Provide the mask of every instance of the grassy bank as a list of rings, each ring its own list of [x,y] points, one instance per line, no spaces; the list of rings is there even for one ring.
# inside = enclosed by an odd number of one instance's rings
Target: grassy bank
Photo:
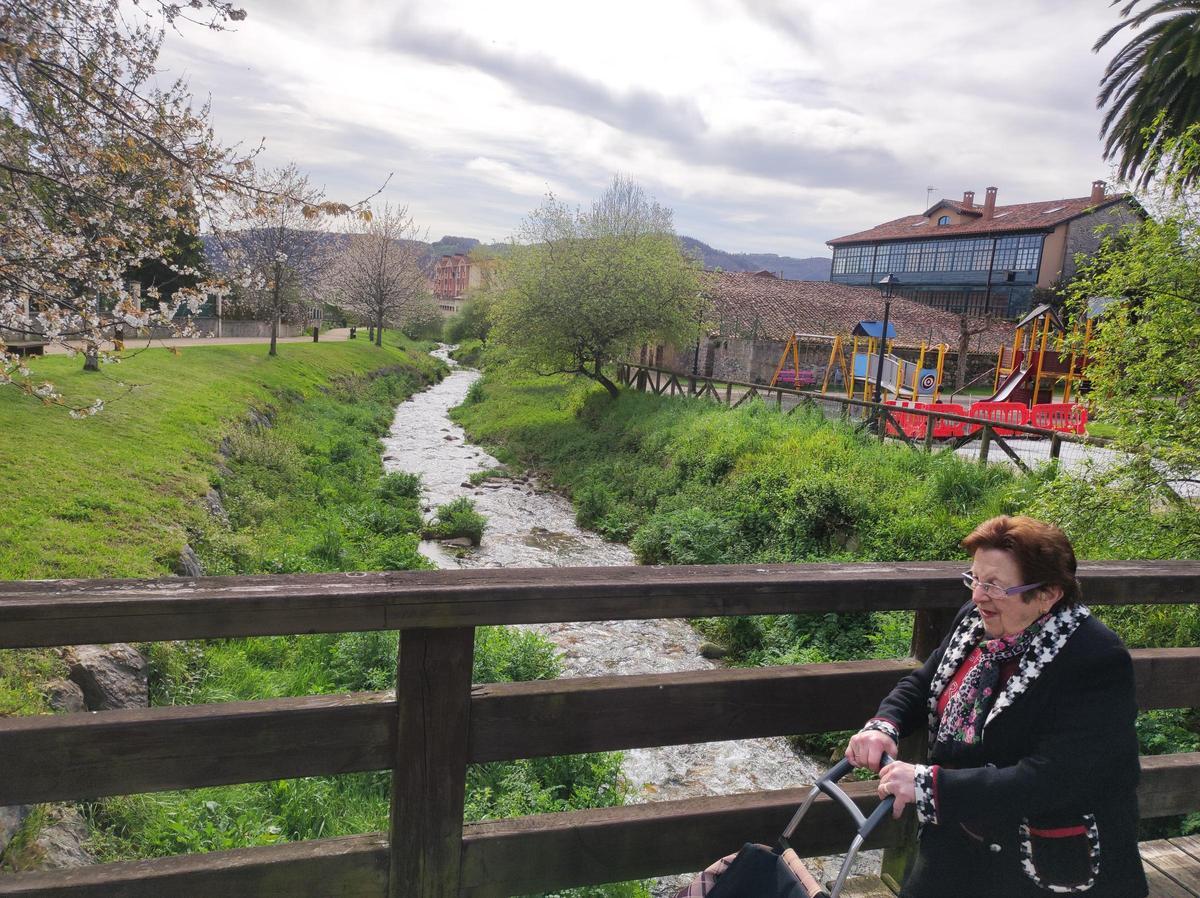
[[[85,404],[98,395],[109,401],[102,415],[72,421],[61,408],[44,406],[8,389],[0,390],[0,431],[11,437],[0,443],[0,493],[4,496],[8,526],[0,547],[0,578],[150,577],[170,574],[183,544],[205,531],[209,520],[200,500],[209,489],[218,465],[220,441],[253,409],[264,410],[318,395],[335,379],[362,376],[388,367],[414,387],[437,376],[438,366],[417,344],[390,333],[388,344],[378,349],[364,341],[285,345],[274,359],[259,345],[196,346],[174,353],[164,349],[145,350],[98,373],[82,372],[81,360],[57,356],[30,360],[34,374],[52,379],[67,398]],[[0,652],[0,715],[47,711],[36,684],[66,672],[54,654],[43,652]]]
[[[0,431],[15,437],[0,444],[0,485],[10,521],[20,522],[0,545],[0,576],[7,579],[65,577],[155,576],[170,572],[171,564],[202,511],[197,500],[207,492],[216,463],[219,440],[252,408],[266,410],[287,402],[317,395],[337,378],[357,376],[395,366],[415,385],[435,377],[436,363],[410,341],[389,333],[388,345],[376,349],[364,340],[317,344],[284,344],[275,359],[260,345],[200,346],[178,350],[151,349],[95,374],[81,371],[81,360],[55,356],[30,361],[35,374],[52,379],[67,397],[87,401],[98,395],[109,401],[103,414],[80,421],[70,420],[61,409],[41,406],[10,390],[0,390]],[[118,381],[133,387],[128,394]]]

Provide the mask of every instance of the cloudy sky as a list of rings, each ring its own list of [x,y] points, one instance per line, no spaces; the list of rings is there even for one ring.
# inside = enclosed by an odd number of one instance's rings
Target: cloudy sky
[[[581,204],[599,195],[616,171],[630,175],[675,212],[676,230],[728,251],[828,256],[825,240],[924,209],[927,193],[961,199],[962,190],[998,186],[1000,204],[1087,195],[1092,180],[1110,174],[1100,152],[1094,96],[1105,58],[1090,52],[1093,42],[1118,16],[1105,0],[908,0],[608,0],[604,2],[445,0],[351,2],[310,0],[243,0],[249,17],[230,32],[191,28],[169,36],[161,59],[172,75],[184,75],[198,97],[210,96],[217,133],[225,142],[265,140],[267,164],[298,163],[337,200],[367,196],[392,172],[383,200],[408,205],[433,240],[447,234],[506,240],[547,191]]]

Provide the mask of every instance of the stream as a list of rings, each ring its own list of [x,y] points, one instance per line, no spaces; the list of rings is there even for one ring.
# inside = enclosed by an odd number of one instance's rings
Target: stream
[[[460,496],[469,496],[488,521],[480,548],[462,551],[426,540],[420,550],[440,568],[460,568],[630,565],[636,563],[629,549],[576,526],[571,502],[528,477],[488,479],[472,487],[469,475],[502,465],[467,439],[463,430],[449,419],[448,410],[461,403],[480,372],[455,365],[444,347],[433,353],[453,366],[444,381],[398,405],[389,434],[384,440],[384,470],[420,473],[427,512]],[[797,754],[782,737],[625,750],[624,772],[635,790],[637,802],[788,788],[811,782],[822,770],[812,759]],[[702,640],[684,619],[563,623],[528,626],[551,640],[558,649],[565,677],[666,673],[717,667],[698,653]],[[668,896],[691,878],[667,877],[655,882],[654,896]],[[829,879],[836,875],[841,858],[819,859]],[[876,851],[862,856],[858,866],[878,868]]]

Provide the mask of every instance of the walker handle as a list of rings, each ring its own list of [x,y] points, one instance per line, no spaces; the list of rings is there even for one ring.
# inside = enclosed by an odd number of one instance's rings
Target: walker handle
[[[874,810],[869,817],[865,817],[845,792],[836,783],[855,767],[847,759],[843,759],[816,782],[780,838],[780,844],[783,850],[790,849],[789,840],[818,794],[823,793],[836,800],[851,816],[859,827],[852,841],[833,886],[828,894],[829,898],[838,898],[858,852],[868,836],[892,810],[895,800],[894,795],[888,795]],[[893,758],[885,752],[881,757],[880,769],[893,762]]]
[[[818,794],[823,793],[840,804],[856,823],[859,833],[864,839],[875,827],[894,803],[894,796],[888,796],[875,810],[869,818],[865,817],[854,802],[837,784],[846,775],[854,769],[854,765],[847,759],[843,759],[818,779],[813,785],[812,789],[784,831],[781,840],[785,845],[792,836]],[[881,755],[880,769],[893,762],[893,758],[885,752]],[[880,810],[886,807],[886,811],[882,814]]]

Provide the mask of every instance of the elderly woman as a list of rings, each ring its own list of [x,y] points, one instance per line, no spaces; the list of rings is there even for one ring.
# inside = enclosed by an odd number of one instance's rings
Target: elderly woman
[[[973,561],[963,578],[972,598],[959,612],[948,637],[921,668],[903,679],[882,703],[876,716],[850,740],[845,756],[856,765],[878,770],[881,753],[896,754],[899,739],[927,725],[930,745],[927,764],[891,763],[880,774],[879,793],[896,795],[896,814],[912,802],[921,826],[919,854],[901,892],[902,898],[1014,898],[1081,893],[1093,898],[1142,898],[1148,891],[1138,852],[1136,788],[1139,769],[1134,723],[1136,710],[1131,658],[1118,637],[1081,605],[1075,554],[1061,529],[1030,518],[1001,516],[982,523],[963,542]]]

